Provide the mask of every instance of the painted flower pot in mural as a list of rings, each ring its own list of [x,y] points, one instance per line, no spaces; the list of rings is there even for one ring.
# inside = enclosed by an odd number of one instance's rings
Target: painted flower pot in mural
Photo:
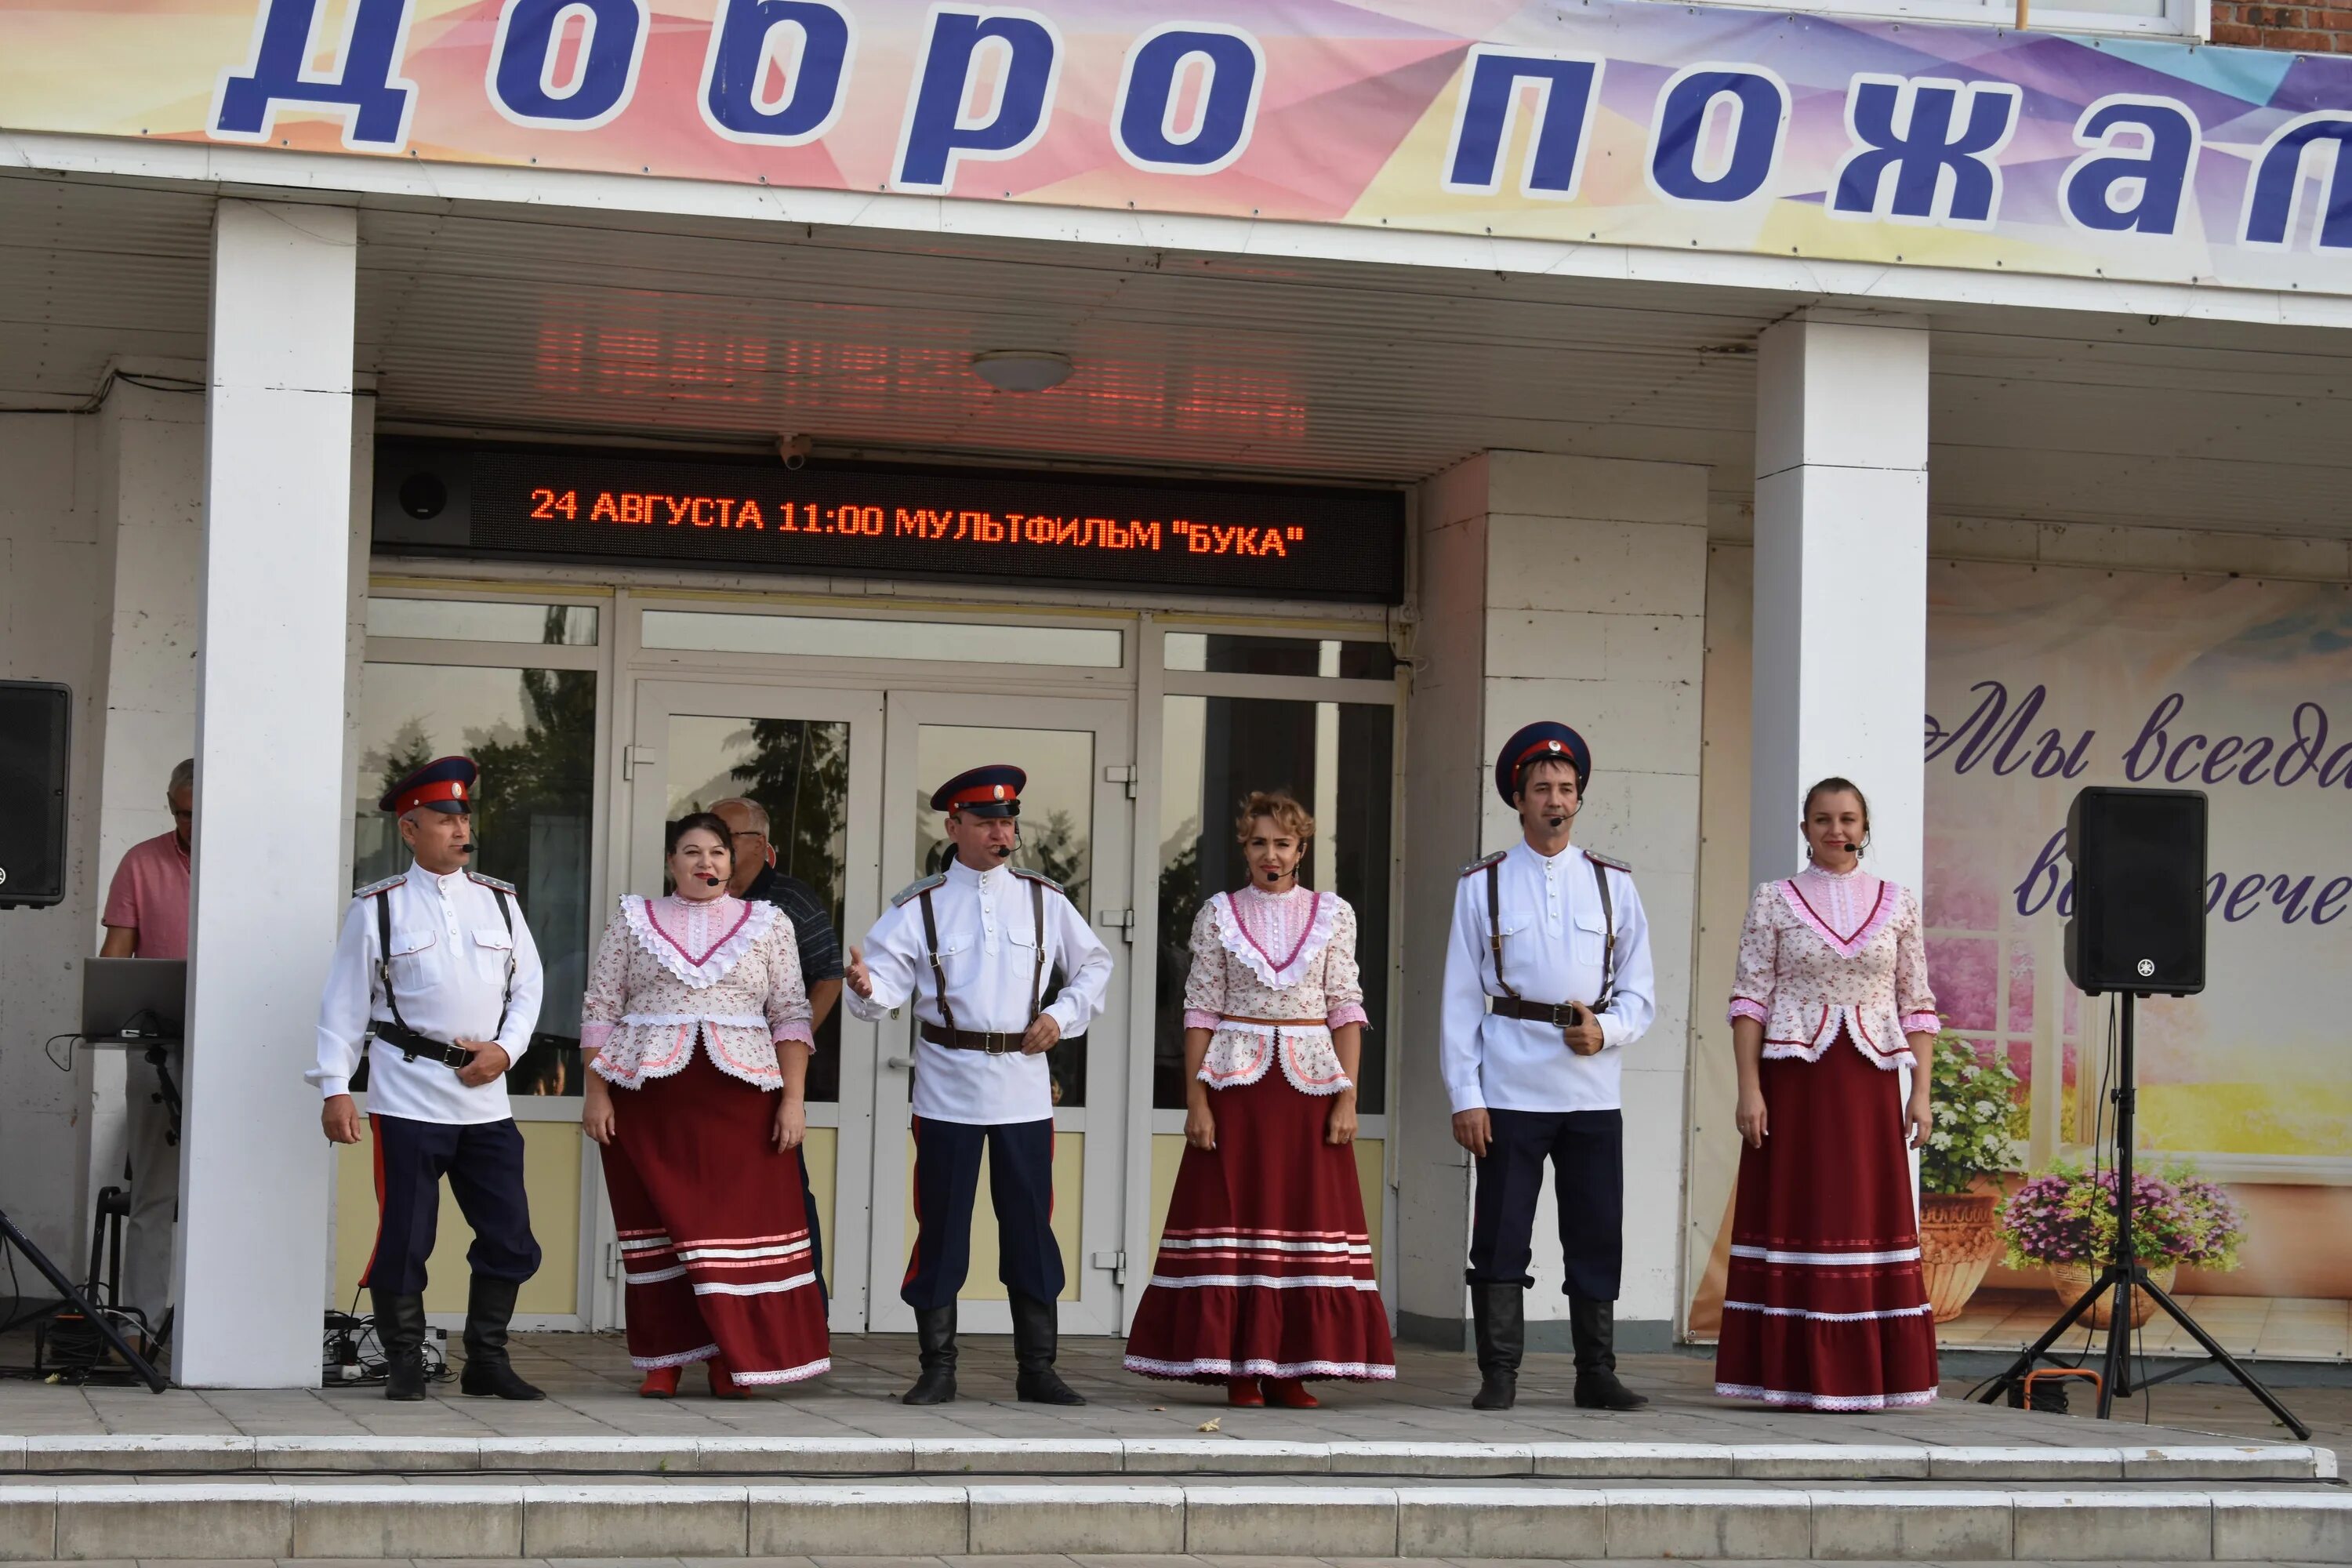
[[[2051,1264],[2051,1285],[2062,1304],[2069,1306],[2090,1286],[2094,1276],[2088,1266],[2074,1264]],[[2107,1328],[2113,1320],[2113,1292],[2104,1292],[2086,1315],[2095,1329]],[[2179,1271],[2176,1262],[2148,1267],[2147,1275],[2157,1287],[2170,1295]],[[2135,1328],[2146,1325],[2154,1312],[2154,1300],[2143,1292],[2135,1291],[2132,1300],[2131,1325]]]
[[[2000,1226],[2011,1268],[2040,1264],[2050,1269],[2053,1292],[2068,1306],[2089,1287],[2096,1267],[2117,1252],[2118,1178],[2114,1169],[2090,1170],[2061,1159],[2018,1188],[2003,1206]],[[2227,1194],[2184,1162],[2171,1162],[2158,1173],[2135,1172],[2132,1205],[2132,1248],[2156,1285],[2169,1293],[2182,1261],[2218,1271],[2235,1268],[2244,1233],[2243,1217]],[[2103,1295],[2087,1315],[2094,1327],[2106,1327],[2112,1319],[2112,1295]],[[2132,1326],[2145,1324],[2153,1310],[2152,1300],[2135,1294]]]
[[[1990,1193],[1927,1194],[1921,1198],[1920,1236],[1925,1282],[1935,1321],[1944,1323],[1958,1318],[2003,1248],[1994,1221],[2000,1196]]]

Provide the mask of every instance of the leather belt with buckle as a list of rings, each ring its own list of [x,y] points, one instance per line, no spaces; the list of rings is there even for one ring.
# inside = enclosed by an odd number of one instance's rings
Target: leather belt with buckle
[[[1572,1002],[1557,1004],[1536,1002],[1521,998],[1490,997],[1490,1011],[1496,1016],[1541,1023],[1563,1028],[1581,1025],[1585,1020],[1588,1011],[1580,1004]]]
[[[456,1045],[434,1040],[416,1030],[384,1019],[371,1020],[371,1031],[373,1037],[399,1051],[404,1060],[427,1059],[460,1071],[470,1064],[474,1054]]]
[[[950,1029],[926,1022],[920,1025],[919,1036],[926,1042],[947,1048],[974,1051],[991,1055],[1020,1054],[1025,1032],[1001,1032]]]

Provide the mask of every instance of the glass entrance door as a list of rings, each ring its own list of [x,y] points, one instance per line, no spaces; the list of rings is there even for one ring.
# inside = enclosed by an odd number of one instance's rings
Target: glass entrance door
[[[623,769],[632,799],[625,890],[651,896],[664,891],[662,848],[666,823],[732,796],[756,801],[768,815],[767,845],[774,869],[804,884],[829,919],[845,951],[877,916],[884,702],[882,692],[646,680],[637,683],[634,737]],[[876,1028],[848,1016],[836,1001],[819,1026],[807,1081],[808,1131],[806,1150],[834,1330],[855,1332],[866,1327],[870,1227],[864,1223],[866,1171],[871,1167]],[[605,1282],[614,1305],[604,1321],[617,1321],[617,1283]]]
[[[1067,1279],[1060,1308],[1063,1330],[1084,1334],[1119,1331],[1124,1164],[1129,1110],[1129,992],[1132,954],[1124,939],[1130,905],[1132,721],[1127,702],[1080,700],[891,692],[887,700],[887,765],[883,793],[883,883],[893,890],[946,863],[942,817],[928,806],[932,789],[954,773],[985,763],[1008,762],[1027,771],[1017,864],[1041,871],[1061,883],[1111,950],[1114,968],[1105,1008],[1083,1036],[1066,1038],[1047,1056],[1055,1090],[1055,1226]],[[882,1026],[876,1075],[870,1322],[875,1330],[912,1331],[912,1314],[897,1295],[913,1237],[910,1108],[914,1052],[912,1007]],[[983,1173],[974,1214],[971,1272],[961,1295],[961,1327],[967,1331],[1008,1332],[1005,1289],[998,1279],[995,1227]]]

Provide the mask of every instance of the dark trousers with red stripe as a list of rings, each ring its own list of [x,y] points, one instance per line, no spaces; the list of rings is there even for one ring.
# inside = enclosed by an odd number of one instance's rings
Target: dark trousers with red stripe
[[[467,1256],[471,1273],[520,1284],[536,1274],[541,1252],[530,1230],[524,1179],[524,1142],[514,1121],[452,1126],[382,1115],[371,1115],[380,1220],[377,1242],[362,1285],[398,1295],[422,1294],[426,1285],[426,1263],[436,1246],[441,1183],[445,1177],[475,1237]]]
[[[969,1274],[971,1226],[983,1149],[987,1153],[992,1203],[999,1226],[1000,1279],[1010,1291],[1048,1302],[1058,1300],[1066,1279],[1058,1244],[1052,1231],[1053,1124],[1050,1118],[1022,1123],[982,1125],[916,1118],[913,1128],[917,1151],[914,1182],[919,1232],[900,1295],[918,1311],[953,1303]]]

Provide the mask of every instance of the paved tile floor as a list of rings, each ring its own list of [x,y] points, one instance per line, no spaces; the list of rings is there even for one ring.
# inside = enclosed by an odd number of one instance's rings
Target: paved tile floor
[[[116,1433],[436,1436],[693,1436],[1087,1437],[1188,1437],[1213,1418],[1231,1436],[1348,1441],[1627,1441],[1691,1443],[1900,1443],[2039,1446],[2193,1441],[2197,1433],[2287,1442],[2293,1437],[2233,1385],[2168,1384],[2152,1394],[2114,1425],[1964,1404],[1965,1381],[1948,1381],[1945,1400],[1921,1409],[1839,1415],[1763,1410],[1716,1399],[1707,1359],[1680,1354],[1626,1358],[1624,1375],[1656,1401],[1650,1411],[1622,1416],[1575,1410],[1569,1394],[1574,1374],[1566,1356],[1529,1355],[1516,1411],[1486,1415],[1465,1408],[1477,1377],[1469,1356],[1403,1346],[1398,1382],[1383,1385],[1318,1384],[1327,1405],[1321,1412],[1229,1411],[1218,1388],[1139,1380],[1120,1369],[1118,1341],[1086,1338],[1065,1342],[1062,1369],[1091,1405],[1064,1412],[1013,1402],[1009,1342],[1000,1337],[966,1340],[960,1402],[940,1409],[912,1410],[895,1402],[915,1368],[910,1336],[837,1337],[832,1374],[771,1396],[723,1404],[703,1397],[690,1368],[686,1398],[642,1401],[617,1335],[544,1332],[517,1337],[517,1366],[552,1395],[544,1405],[461,1398],[446,1384],[424,1405],[392,1405],[373,1387],[253,1392],[173,1390],[158,1396],[131,1386],[69,1387],[0,1379],[0,1433],[31,1435]],[[2352,1388],[2295,1388],[2284,1394],[2325,1444],[2352,1457]],[[0,1365],[28,1363],[30,1343],[17,1334],[0,1341]]]

